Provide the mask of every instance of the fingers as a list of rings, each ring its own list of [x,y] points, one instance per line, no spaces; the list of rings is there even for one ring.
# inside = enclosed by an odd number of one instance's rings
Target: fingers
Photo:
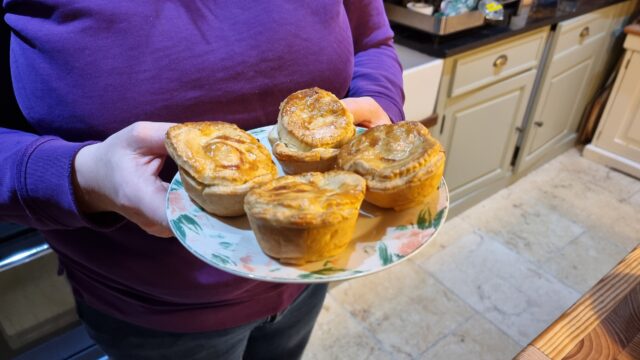
[[[142,154],[149,155],[163,155],[167,153],[164,143],[167,130],[176,123],[154,122],[137,122],[127,127],[124,131],[126,134],[125,138],[126,143],[134,150]]]
[[[165,199],[169,184],[161,181],[157,178],[153,178],[146,184],[142,184],[129,193],[130,197],[127,202],[128,205],[123,207],[123,215],[135,223],[150,234],[161,237],[170,237],[174,235],[170,229],[165,210]]]
[[[148,187],[148,192],[143,194],[140,204],[140,208],[145,212],[147,219],[151,224],[146,230],[156,236],[169,237],[173,235],[169,227],[168,221],[165,208],[166,208],[166,196],[169,184],[161,181],[160,179],[156,178],[152,186]]]
[[[372,97],[362,97],[358,98],[344,98],[342,101],[345,106],[351,113],[353,115],[355,124],[364,127],[369,128],[385,124],[391,124],[390,118],[378,103]]]

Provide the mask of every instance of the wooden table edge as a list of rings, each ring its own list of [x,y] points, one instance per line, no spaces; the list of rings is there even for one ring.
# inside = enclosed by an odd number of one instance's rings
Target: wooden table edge
[[[640,284],[640,247],[636,247],[615,267],[545,330],[514,358],[515,360],[562,359],[622,301],[628,293]]]

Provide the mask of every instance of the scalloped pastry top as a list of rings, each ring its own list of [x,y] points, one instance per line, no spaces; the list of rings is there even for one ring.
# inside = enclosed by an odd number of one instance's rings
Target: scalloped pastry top
[[[277,133],[279,140],[292,150],[305,151],[310,151],[316,148],[326,148],[337,149],[350,140],[355,134],[355,127],[353,123],[353,117],[340,100],[330,92],[315,87],[298,91],[290,95],[281,103],[277,129]]]
[[[189,122],[173,126],[168,130],[165,143],[170,155],[178,164],[198,181],[208,185],[241,185],[257,178],[268,176],[273,177],[277,176],[277,169],[267,148],[251,135],[233,124],[222,122]]]
[[[313,172],[290,176],[283,176],[251,190],[245,199],[245,210],[253,216],[267,220],[274,224],[307,227],[336,223],[358,212],[366,190],[366,183],[364,179],[356,174],[344,171],[329,171],[325,173]]]
[[[358,136],[342,148],[338,156],[338,168],[345,170],[352,171],[361,175],[378,186],[383,186],[385,182],[393,182],[395,187],[400,182],[409,182],[415,174],[436,169],[437,164],[440,160],[444,161],[444,151],[440,143],[432,137],[428,129],[418,122],[407,122],[378,126]]]

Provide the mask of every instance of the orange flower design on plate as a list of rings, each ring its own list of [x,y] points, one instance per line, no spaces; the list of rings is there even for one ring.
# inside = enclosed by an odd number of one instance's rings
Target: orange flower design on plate
[[[168,203],[169,202],[173,217],[177,214],[184,213],[188,212],[187,211],[187,206],[184,201],[184,199],[180,193],[176,191],[173,191],[169,193]]]
[[[431,236],[434,231],[433,229],[424,230],[416,229],[409,229],[411,230],[402,231],[394,235],[393,238],[395,240],[401,240],[402,242],[398,249],[397,254],[402,256],[406,256],[410,254],[414,251],[426,241]]]

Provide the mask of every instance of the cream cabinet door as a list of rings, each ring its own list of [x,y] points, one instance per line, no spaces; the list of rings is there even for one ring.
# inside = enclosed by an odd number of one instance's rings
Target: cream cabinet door
[[[539,91],[539,96],[530,119],[527,132],[523,146],[524,150],[521,168],[526,168],[533,163],[551,147],[560,143],[568,136],[572,136],[576,131],[585,107],[589,100],[589,90],[591,86],[591,73],[598,55],[598,51],[604,47],[605,35],[601,35],[596,39],[554,58],[548,68]]]
[[[445,114],[446,120],[452,128],[447,150],[447,164],[445,170],[445,178],[449,186],[453,200],[483,187],[492,182],[510,176],[510,164],[518,134],[516,128],[522,121],[535,76],[536,70],[531,70],[527,72],[496,84],[449,100]]]
[[[640,52],[636,52],[628,51],[625,60],[627,66],[625,71],[619,75],[622,80],[617,86],[603,117],[603,122],[600,126],[595,140],[596,145],[629,160],[640,163]]]

